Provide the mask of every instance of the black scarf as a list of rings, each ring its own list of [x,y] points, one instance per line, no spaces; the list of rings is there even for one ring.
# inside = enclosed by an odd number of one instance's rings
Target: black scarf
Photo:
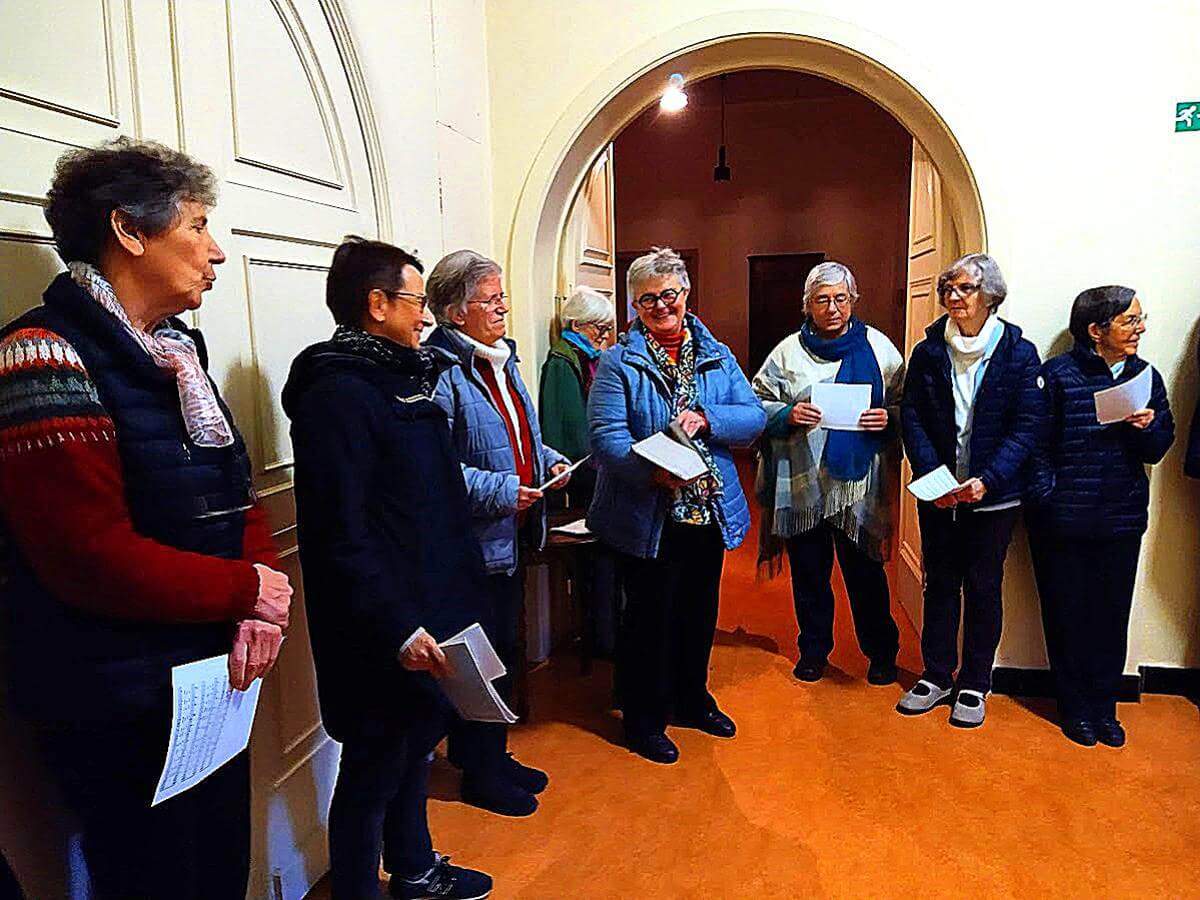
[[[426,347],[414,348],[406,347],[389,339],[368,333],[360,329],[344,325],[338,325],[329,343],[337,351],[368,359],[382,366],[394,374],[414,379],[420,393],[431,397],[443,367],[440,363],[440,356],[437,351]]]

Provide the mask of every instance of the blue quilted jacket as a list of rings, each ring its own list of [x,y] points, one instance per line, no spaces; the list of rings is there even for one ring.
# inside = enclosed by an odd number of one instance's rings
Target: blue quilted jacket
[[[496,410],[486,385],[474,370],[472,347],[453,330],[442,326],[433,331],[426,343],[448,352],[459,361],[441,374],[434,400],[446,411],[455,448],[462,466],[473,515],[473,528],[481,546],[489,573],[513,573],[517,565],[517,498],[520,482],[507,428],[501,414]],[[516,389],[524,406],[534,445],[541,451],[534,454],[534,483],[544,484],[546,472],[554,465],[567,461],[563,455],[543,444],[537,410],[519,374],[515,342],[506,339],[513,351],[504,370],[509,381]],[[540,549],[547,535],[545,502],[539,502],[531,511],[534,545]]]
[[[1126,423],[1098,424],[1093,394],[1136,377],[1149,364],[1137,356],[1128,359],[1120,376],[1114,379],[1107,364],[1091,349],[1078,346],[1047,361],[1041,371],[1049,397],[1050,426],[1047,438],[1035,456],[1037,481],[1045,486],[1047,496],[1032,508],[1031,527],[1057,537],[1102,538],[1143,533],[1146,529],[1150,483],[1144,466],[1160,462],[1174,441],[1174,423],[1163,381],[1157,370],[1152,372],[1152,390],[1149,405],[1156,413],[1150,426],[1142,431]]]
[[[969,477],[980,477],[987,489],[984,506],[1021,499],[1028,494],[1032,452],[1042,438],[1046,423],[1046,394],[1037,384],[1040,362],[1036,348],[1015,325],[1005,322],[1002,336],[985,371],[976,400],[970,446]],[[906,375],[902,406],[903,445],[917,479],[944,464],[954,473],[957,459],[957,430],[951,380],[951,360],[945,341],[945,314],[926,329],[926,338],[914,347]]]
[[[633,444],[663,430],[672,419],[671,392],[648,351],[644,335],[636,328],[621,337],[619,344],[602,355],[588,402],[589,439],[598,471],[597,486],[587,519],[589,528],[609,545],[622,552],[645,559],[656,557],[671,494],[652,483],[654,466],[631,450]],[[728,347],[718,341],[700,321],[688,313],[687,323],[697,343],[698,405],[710,422],[709,445],[723,481],[722,528],[725,546],[731,550],[741,544],[750,526],[749,510],[729,448],[751,445],[765,427],[765,412]]]

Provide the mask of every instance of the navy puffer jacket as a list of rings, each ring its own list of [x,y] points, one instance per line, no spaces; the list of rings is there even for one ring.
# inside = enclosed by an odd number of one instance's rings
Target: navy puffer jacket
[[[990,505],[1021,499],[1029,494],[1032,453],[1040,441],[1046,424],[1046,396],[1037,383],[1040,360],[1036,348],[1015,325],[1005,322],[1003,334],[986,368],[976,399],[970,448],[969,477],[980,477],[988,491],[981,504]],[[915,346],[908,367],[901,410],[904,449],[917,479],[944,464],[954,473],[957,459],[957,429],[951,379],[951,360],[944,336],[948,317],[944,315],[926,329],[926,338]]]
[[[1103,538],[1144,533],[1146,528],[1150,483],[1144,466],[1160,462],[1174,441],[1174,423],[1163,381],[1158,371],[1152,371],[1152,391],[1149,406],[1156,414],[1150,426],[1142,431],[1126,423],[1098,424],[1093,394],[1136,377],[1149,364],[1137,356],[1129,357],[1120,376],[1114,379],[1107,364],[1091,349],[1078,346],[1045,362],[1042,371],[1050,406],[1050,424],[1047,440],[1036,454],[1037,481],[1050,487],[1050,493],[1034,507],[1030,520],[1031,527],[1056,537]]]

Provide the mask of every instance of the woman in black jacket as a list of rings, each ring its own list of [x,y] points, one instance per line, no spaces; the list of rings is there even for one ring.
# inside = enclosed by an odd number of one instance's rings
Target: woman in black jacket
[[[426,817],[427,757],[446,733],[452,713],[433,677],[445,673],[446,659],[437,644],[480,618],[475,605],[488,589],[481,552],[473,535],[465,486],[444,413],[431,397],[441,371],[454,362],[437,349],[419,347],[425,311],[421,262],[398,247],[350,238],[335,253],[327,281],[327,302],[338,325],[331,339],[306,348],[293,363],[282,401],[292,423],[299,546],[322,715],[327,732],[344,745],[329,817],[333,898],[343,900],[377,896],[381,845],[393,898],[479,898],[490,892],[491,878],[453,865],[432,850]]]
[[[1123,746],[1126,734],[1114,715],[1126,655],[1128,627],[1141,540],[1146,528],[1150,484],[1144,466],[1161,461],[1174,440],[1174,424],[1162,378],[1152,368],[1149,405],[1118,422],[1100,424],[1094,397],[1097,391],[1134,380],[1150,366],[1136,354],[1146,319],[1134,290],[1116,285],[1085,290],[1075,299],[1069,322],[1075,348],[1047,361],[1041,370],[1050,404],[1050,428],[1045,446],[1036,454],[1038,481],[1049,489],[1049,495],[1037,503],[1030,518],[1031,549],[1041,604],[1050,664],[1054,674],[1064,735],[1081,745]]]
[[[927,337],[914,348],[908,368],[902,406],[903,444],[917,479],[945,465],[962,486],[933,502],[921,502],[918,507],[925,577],[922,643],[924,671],[920,680],[900,701],[896,710],[907,715],[922,714],[955,697],[950,723],[963,728],[981,726],[1002,624],[1001,586],[1004,560],[1026,486],[1027,464],[1044,424],[1044,396],[1037,383],[1039,360],[1036,348],[1020,335],[1022,330],[995,315],[1008,290],[997,263],[986,254],[970,254],[956,261],[938,277],[937,292],[947,314],[927,328]],[[961,603],[963,621],[962,666],[955,681]]]

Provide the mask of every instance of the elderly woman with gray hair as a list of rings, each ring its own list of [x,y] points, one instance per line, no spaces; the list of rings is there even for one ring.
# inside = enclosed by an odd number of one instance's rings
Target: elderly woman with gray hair
[[[562,330],[559,338],[552,346],[542,370],[539,397],[544,441],[575,462],[589,454],[586,412],[587,397],[593,383],[600,356],[614,327],[615,311],[611,300],[595,290],[584,287],[574,292],[561,311]],[[575,474],[567,492],[572,506],[586,507],[590,502],[595,484],[594,469],[582,466]]]
[[[966,728],[982,725],[1002,623],[1001,589],[1004,559],[1023,499],[1030,493],[1032,456],[1044,434],[1048,404],[1039,377],[1039,353],[1018,327],[995,314],[1008,292],[998,264],[987,254],[975,253],[960,257],[938,276],[937,293],[947,313],[927,328],[926,337],[912,350],[902,405],[903,443],[917,479],[945,466],[960,486],[932,502],[918,503],[925,577],[922,640],[924,671],[919,681],[900,700],[896,709],[907,716],[921,714],[953,701],[950,724]],[[962,617],[962,665],[957,677],[960,610]]]
[[[686,308],[690,282],[683,260],[671,249],[658,249],[632,262],[626,286],[638,319],[614,349],[602,355],[588,403],[589,434],[599,469],[596,492],[587,518],[590,529],[621,557],[626,599],[625,619],[617,665],[626,740],[631,750],[654,762],[669,764],[678,760],[678,749],[664,732],[669,722],[727,739],[735,735],[734,721],[720,711],[706,684],[715,630],[724,552],[740,545],[749,529],[749,513],[730,448],[751,444],[762,431],[766,415],[731,352]],[[684,431],[705,464],[704,474],[686,483],[638,454],[633,446],[673,425]]]
[[[515,343],[506,337],[507,300],[501,281],[502,270],[497,263],[474,251],[462,250],[447,255],[433,268],[425,285],[428,303],[439,324],[425,344],[447,353],[454,363],[441,374],[434,399],[446,411],[472,508],[475,534],[480,543],[493,592],[491,621],[483,623],[510,674],[520,665],[517,629],[524,593],[524,562],[529,552],[541,549],[546,539],[546,512],[539,487],[568,468],[566,456],[544,444],[536,409],[518,370]],[[506,750],[508,729],[503,724],[458,722],[450,728],[449,756],[463,771],[462,798],[468,803],[505,815],[528,816],[538,808],[537,795],[548,785],[546,774],[518,762]],[[498,681],[502,696],[511,696],[511,674]],[[566,475],[550,487],[561,490],[570,478]]]
[[[208,371],[204,338],[179,317],[200,307],[225,257],[208,229],[217,180],[209,168],[166,146],[123,139],[100,147],[69,150],[58,161],[44,212],[67,270],[53,280],[38,305],[0,332],[0,501],[5,561],[0,607],[5,616],[11,700],[34,730],[41,756],[81,827],[82,849],[96,898],[242,898],[246,894],[250,847],[250,765],[245,751],[182,794],[150,806],[167,753],[172,716],[172,667],[227,655],[229,687],[242,691],[272,667],[287,623],[292,589],[279,567],[266,517],[255,501],[248,450]]]
[[[903,357],[886,336],[852,315],[859,296],[854,276],[846,265],[831,261],[816,265],[805,281],[803,297],[805,320],[799,332],[783,340],[769,355],[752,382],[768,416],[756,487],[761,507],[760,562],[775,575],[785,548],[789,559],[801,654],[793,675],[804,682],[822,678],[833,645],[834,599],[830,581],[835,550],[846,585],[860,647],[869,660],[868,682],[879,685],[895,682],[899,632],[890,612],[890,595],[883,563],[889,554],[891,539],[890,485],[894,483],[900,398],[904,374]],[[813,401],[813,387],[822,383],[870,386],[870,404],[858,419],[859,430],[831,430],[822,426],[823,412]]]

